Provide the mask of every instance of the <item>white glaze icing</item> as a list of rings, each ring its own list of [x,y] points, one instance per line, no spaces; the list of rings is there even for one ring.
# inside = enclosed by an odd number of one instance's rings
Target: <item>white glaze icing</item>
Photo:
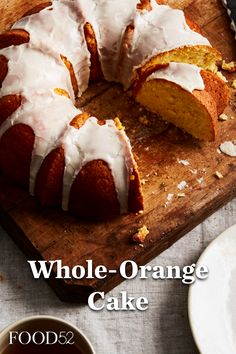
[[[136,13],[136,7],[139,2],[139,0],[85,0],[75,0],[78,7],[78,11],[81,13],[84,23],[89,22],[92,26],[96,37],[99,56],[103,74],[107,81],[116,81],[117,66],[119,61],[120,49],[124,32],[127,26],[134,20]]]
[[[30,35],[29,47],[40,49],[43,53],[47,53],[59,59],[61,55],[65,56],[72,63],[78,83],[80,96],[87,88],[89,80],[90,70],[90,56],[84,36],[83,27],[81,22],[78,18],[74,2],[68,1],[54,1],[51,7],[45,9],[40,12],[24,18],[14,24],[13,28],[20,28],[26,30]]]
[[[65,154],[65,167],[63,189],[63,197],[62,206],[63,210],[68,210],[68,206],[71,187],[77,175],[80,171],[88,162],[100,159],[105,161],[108,165],[111,171],[113,177],[121,212],[124,213],[128,211],[129,175],[133,172],[135,162],[131,150],[130,142],[123,130],[118,130],[113,120],[107,120],[105,125],[98,125],[95,117],[89,118],[81,128],[77,129],[70,125],[71,120],[82,112],[74,106],[68,98],[54,94],[50,95],[45,95],[33,95],[30,101],[25,101],[19,109],[10,117],[4,122],[0,128],[0,138],[12,126],[21,123],[32,127],[35,135],[35,139],[30,171],[30,193],[34,196],[36,178],[43,161],[48,154],[59,146],[63,146]]]
[[[226,141],[220,145],[220,151],[227,155],[232,157],[236,157],[236,145],[234,140],[234,142],[230,141]]]
[[[30,172],[30,193],[34,196],[35,182],[36,178],[41,165],[45,157],[54,149],[59,146],[59,140],[65,132],[71,120],[77,115],[81,113],[73,104],[71,100],[63,96],[56,95],[52,92],[50,95],[49,93],[38,95],[39,94],[34,94],[23,103],[19,109],[14,112],[12,116],[5,121],[0,128],[0,138],[9,127],[20,123],[28,125],[33,129],[35,136],[34,148],[32,152],[32,158]]]
[[[204,90],[205,87],[203,79],[200,73],[202,69],[194,65],[183,63],[177,63],[171,62],[167,67],[156,71],[149,76],[146,80],[147,81],[158,79],[162,79],[173,82],[180,86],[186,90],[192,93],[194,89],[199,90]]]
[[[22,94],[27,99],[31,99],[32,95],[45,93],[53,90],[56,88],[60,88],[66,90],[69,94],[72,100],[74,101],[74,94],[70,78],[69,72],[60,59],[56,60],[55,58],[43,53],[40,51],[32,49],[26,44],[18,46],[11,46],[0,51],[0,53],[8,59],[8,74],[3,82],[0,97],[10,94]]]
[[[152,57],[161,53],[183,46],[204,45],[211,46],[208,40],[200,34],[190,29],[186,22],[185,16],[183,11],[171,8],[165,5],[158,5],[155,0],[151,1],[152,11],[148,12],[137,12],[134,22],[134,30],[131,43],[127,47],[127,53],[123,61],[122,66],[119,71],[120,81],[126,89],[129,87],[132,77],[133,70],[138,67],[141,66]]]
[[[69,197],[72,184],[83,166],[92,161],[101,159],[107,163],[111,171],[116,189],[118,200],[120,204],[120,210],[122,214],[128,211],[129,176],[132,174],[135,163],[131,151],[130,143],[126,135],[123,130],[118,130],[113,120],[107,120],[104,125],[99,125],[97,119],[94,117],[90,117],[80,129],[76,129],[70,125],[62,138],[61,142],[65,150],[65,161],[66,165],[64,174],[63,201],[62,206],[64,210],[68,210]]]

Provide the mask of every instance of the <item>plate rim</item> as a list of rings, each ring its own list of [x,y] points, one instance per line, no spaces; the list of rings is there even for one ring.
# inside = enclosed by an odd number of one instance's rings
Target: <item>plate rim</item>
[[[201,344],[198,339],[192,321],[193,319],[191,310],[193,306],[192,300],[193,286],[194,282],[193,284],[189,286],[188,295],[188,301],[187,305],[188,309],[188,315],[189,323],[192,335],[195,343],[200,354],[204,354],[203,350],[202,352]],[[225,237],[232,232],[234,228],[236,232],[236,224],[233,224],[214,238],[204,250],[199,257],[196,263],[196,267],[198,267],[207,252],[221,239]]]

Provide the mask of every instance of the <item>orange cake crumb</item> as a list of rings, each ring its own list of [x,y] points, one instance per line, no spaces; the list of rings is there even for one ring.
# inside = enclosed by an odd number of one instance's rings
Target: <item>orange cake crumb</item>
[[[146,238],[149,233],[149,231],[147,227],[145,226],[147,225],[143,225],[142,227],[138,229],[136,233],[132,236],[134,242],[137,242],[142,244],[142,242],[143,244]]]

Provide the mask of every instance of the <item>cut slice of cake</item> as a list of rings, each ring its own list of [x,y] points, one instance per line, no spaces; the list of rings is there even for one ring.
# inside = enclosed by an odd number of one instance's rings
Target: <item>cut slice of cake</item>
[[[151,2],[152,11],[139,12],[127,28],[124,34],[117,74],[118,79],[126,89],[137,79],[150,70],[155,71],[156,66],[173,62],[187,63],[196,65],[206,70],[217,71],[216,62],[222,59],[221,53],[211,46],[210,42],[202,34],[200,29],[195,23],[185,16],[184,12],[176,9],[172,9],[168,6],[163,5],[159,5],[153,0]]]
[[[207,141],[212,141],[216,138],[217,130],[216,126],[218,115],[223,111],[227,104],[228,100],[228,90],[224,82],[212,73],[207,72],[194,65],[182,63],[171,63],[166,65],[160,66],[160,69],[148,76],[145,80],[140,82],[133,87],[133,94],[138,102],[152,112],[157,114],[163,119],[182,129],[196,138]]]

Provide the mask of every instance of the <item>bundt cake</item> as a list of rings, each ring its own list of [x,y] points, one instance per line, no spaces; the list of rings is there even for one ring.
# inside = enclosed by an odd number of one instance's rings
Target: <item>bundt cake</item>
[[[7,32],[0,34],[0,167],[11,180],[29,189],[32,195],[36,195],[42,205],[57,206],[61,204],[63,209],[71,211],[82,217],[105,219],[122,213],[137,212],[143,209],[143,200],[137,166],[132,153],[130,142],[118,118],[114,120],[99,120],[75,107],[76,98],[81,96],[88,86],[90,80],[104,79],[122,84],[125,89],[130,91],[135,99],[146,108],[200,139],[213,140],[216,134],[217,115],[222,112],[228,101],[228,92],[225,83],[215,75],[217,61],[221,60],[221,55],[202,34],[198,26],[185,16],[184,12],[161,4],[161,0],[56,0],[35,6]]]

